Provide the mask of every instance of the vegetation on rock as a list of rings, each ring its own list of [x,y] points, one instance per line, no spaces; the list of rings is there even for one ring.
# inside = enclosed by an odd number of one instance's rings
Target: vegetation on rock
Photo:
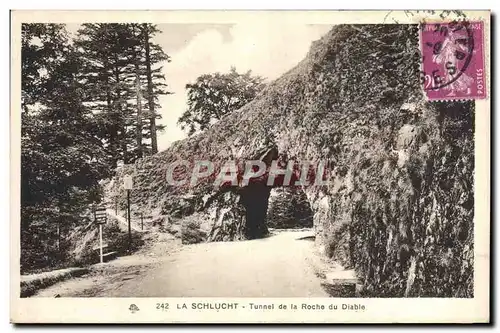
[[[184,209],[186,216],[198,211],[209,217],[205,223],[209,235],[218,230],[216,240],[241,239],[242,231],[249,227],[248,212],[237,198],[246,192],[237,187],[214,188],[209,179],[191,188],[180,188],[166,184],[165,174],[168,164],[178,160],[209,160],[217,164],[229,160],[259,159],[267,151],[275,149],[280,160],[330,161],[333,167],[330,186],[303,187],[313,212],[317,243],[325,244],[326,254],[355,269],[364,286],[364,294],[368,296],[394,297],[411,296],[473,297],[473,238],[474,104],[470,102],[429,103],[425,101],[419,82],[419,61],[417,25],[341,25],[335,27],[320,40],[314,43],[306,58],[293,69],[267,86],[255,99],[238,110],[226,116],[203,133],[175,143],[167,150],[137,161],[135,165],[123,167],[108,188],[114,194],[119,193],[118,183],[125,174],[133,175],[137,186],[132,192],[135,206],[168,215],[176,210],[183,197],[189,194],[192,209]],[[253,209],[267,210],[267,203]],[[181,171],[178,176],[187,177],[187,171]],[[223,196],[229,196],[231,200],[219,200]],[[229,219],[220,218],[220,211]]]

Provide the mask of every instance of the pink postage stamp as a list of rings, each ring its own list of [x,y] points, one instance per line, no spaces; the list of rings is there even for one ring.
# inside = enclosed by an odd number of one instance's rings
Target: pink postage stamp
[[[422,55],[421,81],[426,95],[429,100],[486,99],[486,86],[484,52],[484,25],[482,21],[455,21],[444,23],[425,23],[420,26],[420,39]]]

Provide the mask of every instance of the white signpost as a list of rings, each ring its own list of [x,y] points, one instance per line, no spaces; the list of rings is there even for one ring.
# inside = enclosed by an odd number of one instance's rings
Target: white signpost
[[[106,207],[102,206],[99,206],[94,208],[94,220],[99,226],[99,240],[100,258],[100,262],[103,263],[103,243],[102,230],[102,226],[106,223],[107,219]]]
[[[129,241],[128,248],[130,254],[131,252],[132,239],[131,232],[131,222],[130,201],[130,193],[132,189],[133,185],[133,181],[132,176],[128,175],[124,176],[124,188],[126,189],[127,193],[127,209],[128,229],[128,235]]]
[[[100,263],[103,263],[103,245],[102,228],[102,224],[99,224],[99,230],[100,246]]]
[[[132,176],[128,175],[127,175],[125,176],[124,177],[124,188],[127,190],[131,190],[133,186],[133,181]]]

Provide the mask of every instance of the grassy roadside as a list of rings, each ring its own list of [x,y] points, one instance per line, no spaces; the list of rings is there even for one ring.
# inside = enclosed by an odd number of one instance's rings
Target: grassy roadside
[[[21,289],[21,297],[28,297],[34,294],[39,290],[50,286],[54,284],[73,277],[77,277],[88,273],[89,269],[87,268],[69,268],[36,274],[28,275],[21,276],[21,281],[20,285]]]

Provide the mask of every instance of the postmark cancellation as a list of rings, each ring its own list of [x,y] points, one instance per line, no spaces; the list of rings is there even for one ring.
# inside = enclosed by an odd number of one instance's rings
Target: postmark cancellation
[[[426,97],[430,100],[460,100],[485,99],[487,95],[486,86],[484,39],[484,22],[480,21],[455,20],[447,22],[421,23],[420,28],[420,44],[422,56],[421,73],[421,81]]]

